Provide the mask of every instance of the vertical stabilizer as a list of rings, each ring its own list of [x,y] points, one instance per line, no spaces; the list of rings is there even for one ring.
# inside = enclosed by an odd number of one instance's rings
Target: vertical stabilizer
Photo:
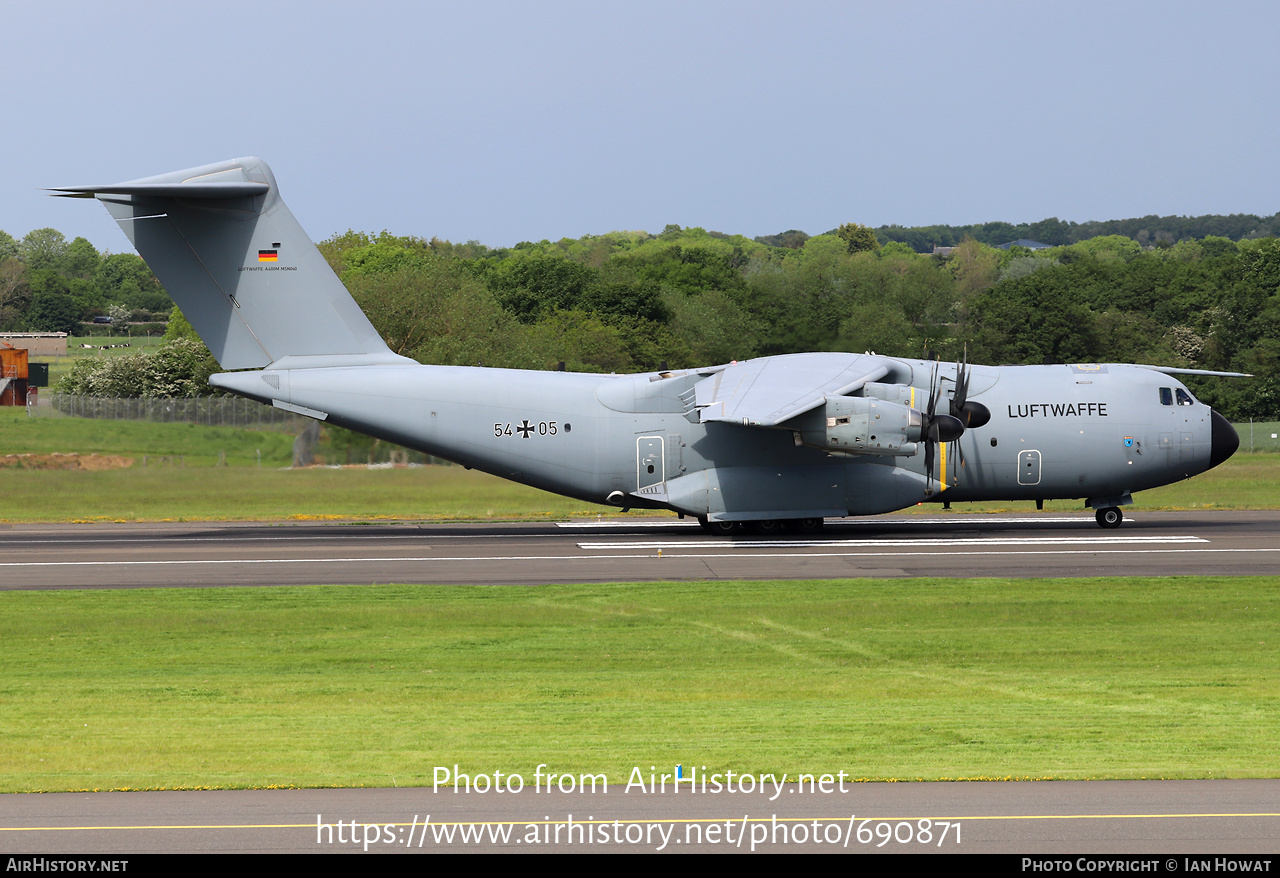
[[[275,178],[265,161],[247,157],[112,185],[57,188],[56,193],[72,197],[95,197],[102,201],[224,369],[261,368],[287,357],[341,357],[349,362],[404,362],[389,349],[280,198]]]

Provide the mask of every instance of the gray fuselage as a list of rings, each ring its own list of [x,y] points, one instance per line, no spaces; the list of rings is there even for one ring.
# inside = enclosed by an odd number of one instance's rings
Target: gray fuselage
[[[215,376],[214,383],[268,401],[275,399],[326,414],[329,421],[531,486],[593,502],[674,510],[714,521],[876,514],[922,502],[1078,498],[1119,502],[1133,492],[1190,477],[1220,462],[1214,452],[1215,414],[1171,376],[1145,368],[1119,365],[971,367],[970,399],[988,407],[991,421],[940,447],[936,481],[925,478],[923,455],[847,454],[799,444],[798,419],[771,428],[699,420],[692,388],[713,375],[715,369],[619,376],[438,366],[389,365],[234,373]],[[957,367],[927,362],[876,357],[891,367],[886,380],[916,391],[921,409],[933,380],[940,382],[944,402],[953,386]]]

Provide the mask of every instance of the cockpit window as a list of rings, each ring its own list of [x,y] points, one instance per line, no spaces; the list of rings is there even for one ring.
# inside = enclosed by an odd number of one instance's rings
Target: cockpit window
[[[1165,387],[1159,388],[1161,405],[1172,406],[1173,404],[1173,393],[1171,388]]]
[[[1176,391],[1177,403],[1181,406],[1189,406],[1193,405],[1195,401],[1187,391],[1181,388],[1177,388]]]

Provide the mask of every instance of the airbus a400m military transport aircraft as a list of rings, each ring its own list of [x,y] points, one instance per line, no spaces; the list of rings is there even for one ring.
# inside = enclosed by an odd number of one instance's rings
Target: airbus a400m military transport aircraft
[[[65,187],[56,194],[101,200],[226,370],[209,380],[219,388],[553,492],[621,507],[668,509],[694,517],[713,532],[730,533],[740,528],[818,530],[824,518],[882,513],[929,501],[1084,499],[1104,527],[1118,527],[1133,492],[1187,478],[1223,462],[1238,448],[1238,437],[1226,419],[1198,401],[1170,374],[1181,370],[1129,365],[971,366],[848,353],[813,353],[768,357],[703,368],[621,376],[421,365],[390,350],[281,200],[274,175],[260,158],[243,158],[113,185]]]

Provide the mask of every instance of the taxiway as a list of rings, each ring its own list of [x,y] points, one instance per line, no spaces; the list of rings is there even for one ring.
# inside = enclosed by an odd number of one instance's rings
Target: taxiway
[[[1090,854],[1147,855],[1158,859],[1155,871],[1188,871],[1183,856],[1231,855],[1271,860],[1280,837],[1280,780],[951,783],[828,783],[807,790],[790,778],[773,799],[775,786],[720,794],[640,792],[617,783],[596,792],[536,791],[528,787],[517,793],[455,793],[453,789],[251,790],[0,795],[0,852],[110,856],[144,853],[289,852],[293,853],[680,852],[1013,853],[1037,857]]]

